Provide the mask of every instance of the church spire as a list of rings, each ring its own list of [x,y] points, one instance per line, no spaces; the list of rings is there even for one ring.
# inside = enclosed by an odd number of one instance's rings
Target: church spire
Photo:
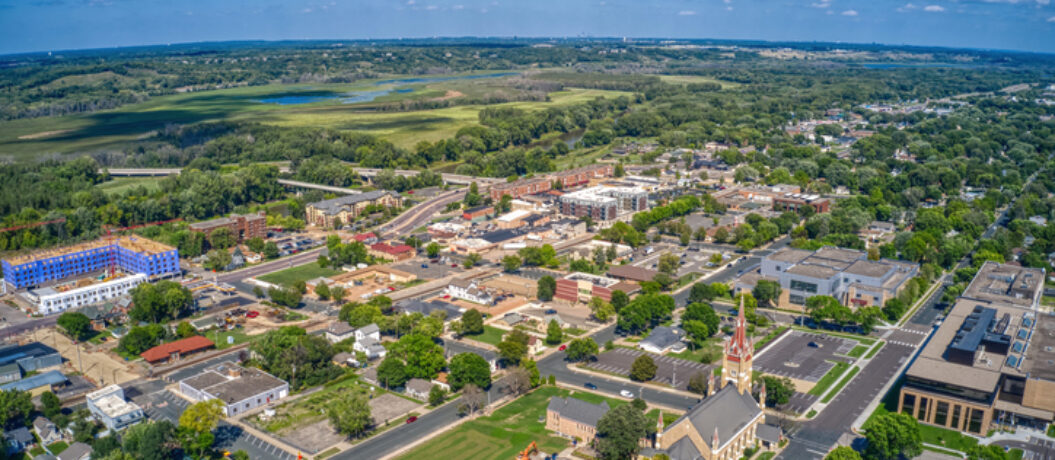
[[[734,335],[727,345],[726,352],[730,359],[737,361],[742,361],[745,359],[750,359],[753,351],[750,340],[747,338],[745,308],[745,300],[746,294],[741,294],[741,300]]]
[[[723,388],[727,382],[732,381],[735,385],[738,392],[742,394],[751,391],[753,348],[752,341],[747,337],[745,298],[747,294],[742,292],[734,336],[726,343],[722,366],[722,380],[721,384]]]

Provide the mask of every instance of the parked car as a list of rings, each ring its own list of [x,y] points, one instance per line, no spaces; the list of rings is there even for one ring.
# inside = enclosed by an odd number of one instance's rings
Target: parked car
[[[257,311],[250,311],[246,313],[246,317],[249,318],[255,318],[259,316],[259,312]]]
[[[407,424],[415,422],[418,418],[417,416],[410,416],[406,421]]]
[[[585,388],[593,390],[597,390],[598,388],[596,385],[590,382],[586,382],[584,385]]]
[[[560,351],[565,351],[567,347],[566,343],[565,345],[561,345],[558,349]]]
[[[620,395],[627,398],[634,398],[634,394],[628,390],[624,390],[626,389],[620,391]]]
[[[822,347],[817,343],[813,341],[810,341],[808,344],[809,347],[814,348],[818,348]]]
[[[459,266],[455,263],[452,263],[451,266],[452,268],[456,268]]]
[[[422,265],[421,263],[421,268],[428,268],[428,264],[423,263]]]
[[[446,300],[446,299],[450,299],[451,297],[451,295],[447,294],[449,295],[444,295],[442,298]]]
[[[545,314],[556,314],[558,313],[557,310],[553,309],[547,309],[546,311],[545,309]]]

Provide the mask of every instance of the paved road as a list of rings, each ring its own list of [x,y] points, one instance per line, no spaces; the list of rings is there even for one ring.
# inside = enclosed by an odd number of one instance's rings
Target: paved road
[[[1055,460],[1055,441],[1047,439],[1039,439],[1031,437],[1029,442],[1021,441],[997,441],[993,443],[1007,449],[1012,449],[1017,448],[1023,451],[1023,460]]]
[[[445,209],[448,204],[462,199],[467,190],[461,189],[446,192],[419,204],[400,214],[376,230],[377,234],[383,237],[397,237],[407,234],[415,228],[425,224]]]

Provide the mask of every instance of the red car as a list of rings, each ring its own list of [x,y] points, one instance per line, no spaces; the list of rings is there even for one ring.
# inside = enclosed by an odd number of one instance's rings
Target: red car
[[[444,294],[443,299],[450,299],[451,296],[449,295],[445,295]]]
[[[246,315],[247,318],[255,318],[259,316],[259,312],[257,311],[248,311]]]
[[[565,351],[567,347],[567,345],[561,345],[558,350],[561,351]]]
[[[458,265],[456,263],[452,263],[451,266],[452,268],[456,268]]]
[[[407,193],[412,195],[414,194],[414,190],[408,190]]]
[[[395,291],[397,289],[391,286],[389,286],[388,289],[391,293],[391,291]]]
[[[406,421],[408,424],[416,421],[419,418],[416,416],[410,416]]]

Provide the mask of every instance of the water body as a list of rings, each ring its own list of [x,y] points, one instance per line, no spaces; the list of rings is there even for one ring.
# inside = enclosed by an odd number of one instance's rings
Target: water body
[[[392,85],[391,88],[382,89],[371,91],[360,91],[340,93],[334,92],[321,92],[309,94],[290,94],[261,99],[256,101],[267,104],[288,105],[297,105],[336,100],[344,104],[352,104],[370,102],[389,94],[395,93],[399,94],[412,92],[415,90],[406,86],[416,84],[423,84],[456,80],[470,80],[490,78],[498,78],[518,74],[513,72],[477,75],[392,79],[375,82],[373,86],[385,86]]]

